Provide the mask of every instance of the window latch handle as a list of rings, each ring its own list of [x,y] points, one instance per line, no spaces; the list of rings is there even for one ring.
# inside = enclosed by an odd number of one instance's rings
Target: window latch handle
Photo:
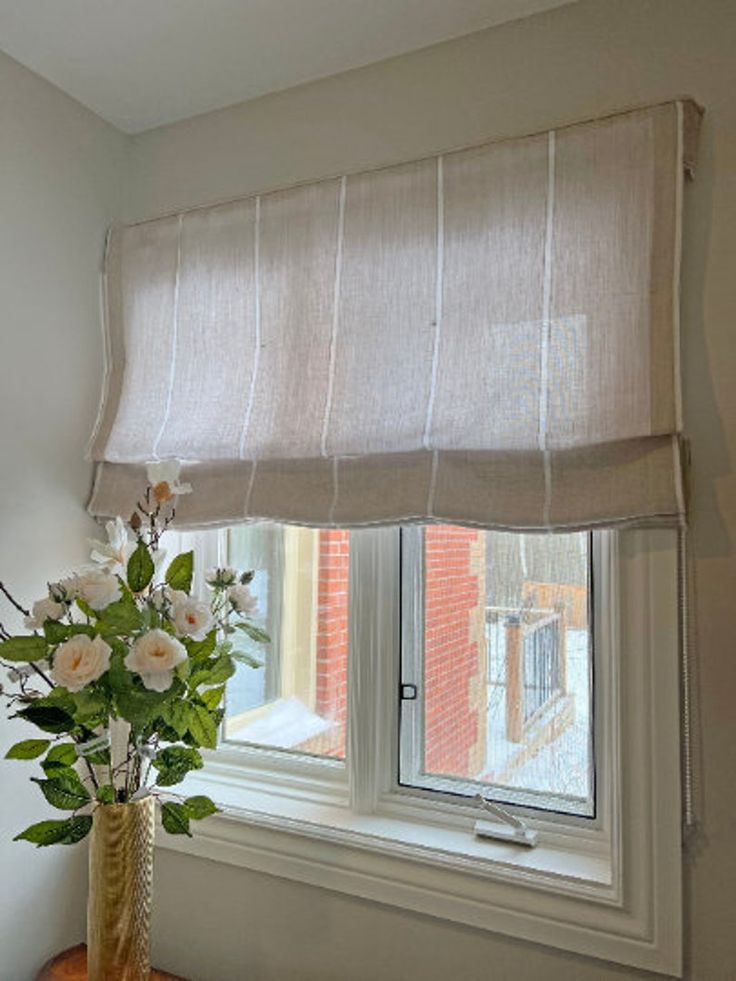
[[[484,820],[476,821],[474,825],[474,834],[479,837],[511,842],[533,848],[537,842],[537,833],[533,831],[521,820],[499,805],[487,800],[480,794],[476,794],[474,799],[482,809],[493,815],[501,824]]]

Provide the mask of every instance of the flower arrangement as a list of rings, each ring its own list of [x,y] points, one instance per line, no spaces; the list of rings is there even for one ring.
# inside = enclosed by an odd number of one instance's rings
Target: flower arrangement
[[[179,464],[168,460],[148,467],[149,486],[127,525],[119,518],[107,524],[107,542],[91,542],[93,565],[48,586],[48,594],[26,611],[1,582],[0,591],[25,618],[28,634],[13,637],[0,623],[0,661],[16,689],[0,688],[14,716],[38,726],[44,737],[22,740],[11,747],[5,758],[17,760],[40,759],[43,778],[34,778],[49,805],[72,814],[62,820],[43,820],[15,836],[41,846],[76,843],[89,833],[93,820],[90,811],[99,806],[128,803],[152,794],[160,799],[162,825],[169,834],[190,834],[190,821],[204,818],[218,810],[207,796],[171,798],[171,788],[203,764],[200,748],[215,748],[225,688],[238,659],[254,665],[256,659],[235,649],[232,636],[241,630],[259,644],[270,640],[253,620],[257,605],[248,585],[254,574],[220,567],[205,575],[210,600],[204,602],[192,594],[193,552],[178,554],[166,567],[159,540],[174,518],[177,497],[192,490],[179,481]]]

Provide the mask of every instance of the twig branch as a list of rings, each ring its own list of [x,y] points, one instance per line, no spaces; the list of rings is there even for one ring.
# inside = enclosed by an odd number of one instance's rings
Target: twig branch
[[[45,673],[37,664],[33,662],[29,662],[34,671],[47,683],[50,688],[55,688],[54,684],[51,680]]]
[[[30,611],[26,609],[14,599],[1,580],[0,583],[0,590],[14,607],[24,616],[30,616]]]

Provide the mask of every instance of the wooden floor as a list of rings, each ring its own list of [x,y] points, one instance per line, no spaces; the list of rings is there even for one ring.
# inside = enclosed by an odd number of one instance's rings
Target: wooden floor
[[[86,945],[81,944],[58,955],[46,964],[37,976],[36,981],[87,981],[87,962]],[[152,981],[187,981],[178,976],[153,969],[150,977]]]

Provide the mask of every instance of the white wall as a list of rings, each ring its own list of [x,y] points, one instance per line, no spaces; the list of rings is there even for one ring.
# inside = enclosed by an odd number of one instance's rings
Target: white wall
[[[42,596],[46,582],[86,558],[85,540],[95,528],[84,512],[91,472],[83,457],[98,402],[102,360],[98,283],[106,226],[122,209],[122,180],[127,160],[127,139],[40,78],[0,53],[0,580],[12,584],[25,601]],[[83,848],[36,850],[29,844],[11,842],[12,836],[33,822],[52,816],[37,788],[30,784],[27,764],[1,761],[0,766],[0,980],[30,981],[48,956],[84,938],[87,854]],[[12,742],[30,735],[17,721],[6,721],[0,711],[0,759]],[[18,625],[0,600],[0,621]]]
[[[702,703],[703,834],[687,867],[687,960],[691,980],[730,981],[736,977],[736,932],[733,921],[736,844],[733,833],[736,793],[732,764],[736,755],[736,663],[732,612],[736,593],[736,474],[736,348],[733,325],[736,306],[736,7],[731,0],[583,0],[577,4],[386,62],[144,134],[133,141],[135,211],[140,217],[303,180],[409,158],[490,137],[517,135],[639,104],[690,93],[707,107],[697,182],[688,189],[683,289],[684,368],[687,424],[693,440],[693,524],[698,586],[697,623]],[[282,881],[160,851],[157,860],[156,947],[161,964],[201,981],[437,981],[441,980],[608,981],[639,974]],[[200,918],[194,938],[185,924],[193,902]]]

